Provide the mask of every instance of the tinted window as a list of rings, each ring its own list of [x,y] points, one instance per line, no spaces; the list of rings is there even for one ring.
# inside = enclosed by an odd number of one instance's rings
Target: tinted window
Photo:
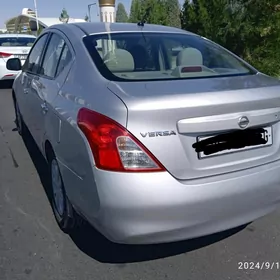
[[[11,47],[18,47],[20,46],[29,47],[33,46],[34,42],[35,42],[36,38],[28,37],[2,37],[4,38],[0,38],[0,46]]]
[[[71,52],[66,44],[65,43],[61,56],[57,70],[56,76],[57,74],[58,76],[71,61],[72,60],[72,56]]]
[[[59,60],[63,51],[64,45],[65,45],[65,41],[58,35],[57,34],[53,34],[47,47],[46,51],[42,65],[40,72],[40,74],[53,78],[56,76],[56,72]]]
[[[254,71],[229,52],[221,47],[208,40],[195,35],[168,33],[158,33],[142,32],[132,33],[116,33],[95,35],[91,35],[84,38],[84,42],[100,72],[109,80],[157,80],[180,79],[204,77],[218,77],[225,76],[246,75],[255,73]]]
[[[40,62],[46,42],[48,37],[47,34],[45,34],[36,42],[27,59],[23,68],[23,70],[35,73],[39,70]]]

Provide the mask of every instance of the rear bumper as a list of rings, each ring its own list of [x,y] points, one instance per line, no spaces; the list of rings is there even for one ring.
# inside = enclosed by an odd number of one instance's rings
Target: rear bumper
[[[96,182],[98,189],[100,204],[99,214],[94,217],[89,213],[83,213],[90,222],[109,239],[117,243],[138,244],[160,243],[183,240],[206,235],[236,227],[250,222],[275,210],[280,203],[280,161],[263,166],[243,171],[204,179],[179,182],[168,173],[134,174],[123,174],[111,172],[95,171]]]

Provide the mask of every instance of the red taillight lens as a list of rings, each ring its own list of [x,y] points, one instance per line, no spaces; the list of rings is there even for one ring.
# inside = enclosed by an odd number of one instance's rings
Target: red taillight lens
[[[78,114],[77,121],[79,127],[87,138],[95,160],[96,167],[100,169],[121,172],[140,172],[165,171],[165,169],[157,159],[130,133],[122,126],[113,120],[103,115],[85,108],[81,108]]]
[[[12,54],[1,52],[0,53],[0,58],[7,58],[11,56]]]

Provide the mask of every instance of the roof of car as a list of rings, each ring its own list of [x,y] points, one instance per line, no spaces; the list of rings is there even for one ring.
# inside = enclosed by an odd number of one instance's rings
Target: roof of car
[[[30,38],[36,38],[36,36],[27,34],[18,34],[14,33],[16,34],[8,33],[4,33],[6,34],[0,34],[0,37],[4,38],[11,37],[15,37]]]
[[[193,33],[191,33],[178,28],[171,27],[159,25],[148,24],[144,24],[144,27],[140,27],[137,23],[114,23],[94,22],[90,23],[88,22],[85,22],[81,23],[73,23],[62,25],[61,24],[52,26],[52,28],[56,28],[59,29],[67,27],[65,28],[70,28],[77,27],[82,30],[87,34],[101,33],[106,32],[144,32],[165,32],[191,34]]]

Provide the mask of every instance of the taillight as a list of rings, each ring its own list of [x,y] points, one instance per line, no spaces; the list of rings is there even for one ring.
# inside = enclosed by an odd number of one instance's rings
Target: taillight
[[[11,56],[12,54],[1,52],[0,53],[0,58],[7,58]]]
[[[165,171],[165,169],[159,161],[145,148],[143,144],[136,139],[133,135],[122,126],[113,120],[99,113],[90,110],[86,108],[81,108],[78,113],[77,120],[78,125],[86,137],[91,148],[95,161],[96,167],[103,170],[123,172],[154,172]]]

